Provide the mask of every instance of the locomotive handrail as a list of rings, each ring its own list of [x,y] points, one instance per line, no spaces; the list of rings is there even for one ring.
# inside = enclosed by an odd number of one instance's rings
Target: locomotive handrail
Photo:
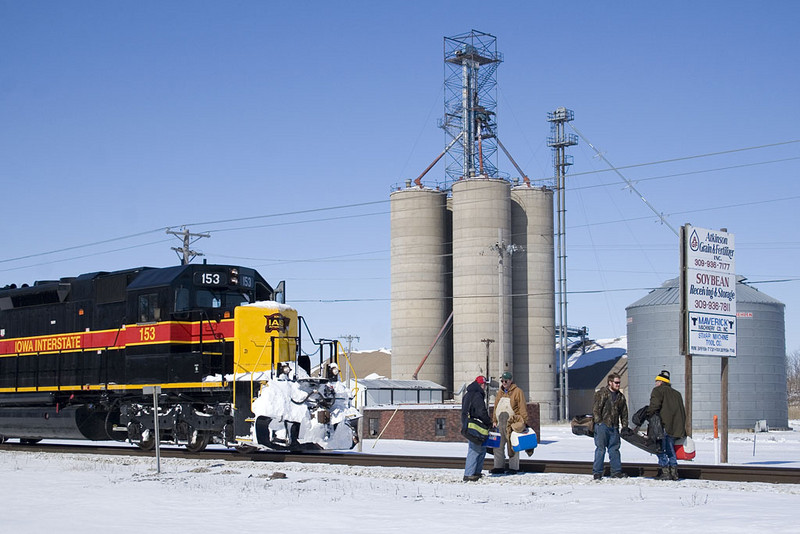
[[[347,360],[348,368],[352,371],[355,384],[356,385],[352,388],[354,401],[354,407],[358,409],[358,380],[357,375],[354,369],[347,353],[343,348],[338,340],[336,340],[337,350],[337,366],[339,359],[339,352],[338,350],[341,346],[346,362]]]

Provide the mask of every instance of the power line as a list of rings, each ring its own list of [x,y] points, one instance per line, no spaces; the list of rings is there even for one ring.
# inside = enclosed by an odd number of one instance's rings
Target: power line
[[[227,223],[278,217],[285,217],[310,213],[352,208],[390,203],[389,199],[383,200],[339,205],[310,209],[217,220],[189,224],[196,225],[223,224]],[[164,231],[180,225],[172,225],[112,238],[58,249],[0,260],[0,264],[102,245]],[[800,139],[694,155],[616,167],[617,170],[621,170],[721,155],[800,143]],[[332,220],[380,215],[388,213],[383,211],[366,214],[358,214],[340,217],[309,220],[305,221],[282,221],[273,225],[221,228],[213,231],[233,231],[278,225],[299,224],[310,222],[322,222]],[[635,182],[722,170],[794,160],[799,158],[787,158],[777,160],[675,174],[635,180]],[[148,243],[81,256],[47,262],[38,263],[30,266],[45,265],[130,249],[150,246],[156,242]],[[675,212],[669,215],[744,206],[799,198],[794,197],[752,202],[680,212]],[[570,173],[571,177],[607,172],[612,169],[604,169],[577,173]],[[596,223],[595,225],[647,219],[646,217]],[[614,184],[601,184],[582,187],[601,187]],[[575,228],[589,225],[579,225]]]
[[[667,221],[666,216],[662,213],[658,212],[655,208],[635,187],[633,183],[620,172],[618,168],[611,164],[609,160],[571,123],[568,125],[596,152],[597,156],[603,160],[627,185],[630,189],[636,193],[640,198],[656,215],[661,221],[665,225],[677,236],[679,235],[677,230]]]
[[[732,149],[724,151],[706,153],[681,157],[634,164],[616,167],[617,170],[624,170],[634,168],[657,165],[702,158],[734,153],[761,149],[800,143],[800,140],[789,140],[775,143]],[[606,172],[612,172],[614,169],[602,169],[598,170],[572,173],[569,175],[572,177],[595,174]],[[550,180],[556,178],[551,176],[541,180]]]
[[[743,168],[790,161],[796,160],[800,160],[800,157],[787,158],[758,162],[708,169],[704,169],[695,171],[689,171],[683,172],[644,178],[633,179],[634,183],[677,177],[687,176],[713,172]],[[569,188],[572,190],[578,190],[607,187],[624,183],[620,181],[605,183],[593,184]],[[594,172],[607,172],[611,169],[604,169]]]

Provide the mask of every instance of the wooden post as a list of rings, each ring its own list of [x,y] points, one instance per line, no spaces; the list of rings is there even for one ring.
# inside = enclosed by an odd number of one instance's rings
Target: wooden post
[[[693,381],[692,368],[692,354],[686,354],[685,359],[685,393],[684,398],[686,418],[686,426],[685,430],[688,436],[692,436],[692,429],[693,425],[692,420],[692,405],[693,401],[692,388]]]
[[[721,426],[720,457],[721,463],[728,463],[728,377],[729,373],[728,368],[728,357],[721,357]]]

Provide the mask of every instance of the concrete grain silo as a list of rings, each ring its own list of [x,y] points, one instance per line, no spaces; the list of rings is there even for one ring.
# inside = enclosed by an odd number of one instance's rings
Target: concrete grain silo
[[[510,269],[505,268],[501,279],[499,275],[498,262],[499,254],[491,248],[500,241],[508,241],[511,232],[510,201],[510,185],[506,180],[483,178],[471,178],[455,182],[452,187],[453,321],[453,378],[455,387],[471,382],[479,372],[497,377],[504,369],[498,372],[499,362],[498,352],[502,346],[507,362],[511,354],[512,345],[511,298],[505,298],[501,304],[499,297],[501,286],[505,296],[510,294]],[[492,339],[488,374],[486,370],[486,346],[482,339]]]
[[[392,379],[411,379],[450,313],[449,285],[445,278],[450,270],[445,246],[449,240],[445,194],[437,190],[407,185],[406,188],[395,191],[390,195],[391,215],[391,281],[392,359]],[[417,378],[432,381],[452,389],[452,364],[446,342],[440,342],[429,355]]]
[[[529,400],[540,404],[542,421],[553,420],[555,408],[553,190],[534,187],[499,140],[496,117],[497,90],[496,69],[503,60],[492,35],[473,30],[468,33],[444,38],[445,91],[444,116],[440,124],[445,133],[445,149],[414,182],[391,194],[392,378],[411,378],[452,312],[451,332],[436,347],[417,376],[445,385],[455,397],[480,373],[496,378],[509,369]],[[507,155],[526,185],[513,189],[509,180],[499,178],[497,162],[498,148]],[[435,190],[423,187],[423,178],[440,159],[445,161],[445,180]]]
[[[525,185],[511,188],[511,242],[522,249],[512,255],[513,369],[515,382],[524,391],[529,402],[539,402],[542,421],[554,421],[557,417],[554,359],[555,304],[554,299],[554,249],[553,190],[546,188],[535,188]]]
[[[785,338],[784,304],[744,283],[745,278],[738,275],[736,287],[737,331],[737,349],[735,358],[729,358],[728,416],[730,429],[752,429],[757,420],[766,420],[770,428],[788,428],[788,407],[786,391]],[[679,284],[677,278],[667,281],[659,288],[627,307],[629,402],[632,411],[648,403],[655,377],[661,369],[670,370],[672,386],[685,395],[685,357],[679,353]],[[721,367],[720,357],[692,357],[692,416],[694,429],[709,429],[713,427],[713,415],[720,415]]]

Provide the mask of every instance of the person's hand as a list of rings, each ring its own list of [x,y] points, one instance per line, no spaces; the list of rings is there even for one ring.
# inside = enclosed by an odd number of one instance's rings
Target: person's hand
[[[633,434],[633,430],[627,426],[622,428],[621,433],[622,436],[629,436]]]

